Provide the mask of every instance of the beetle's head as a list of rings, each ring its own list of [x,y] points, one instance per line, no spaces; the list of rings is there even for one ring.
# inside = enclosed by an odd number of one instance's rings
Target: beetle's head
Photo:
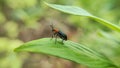
[[[53,32],[54,30],[53,24],[52,23],[50,26],[52,29]]]

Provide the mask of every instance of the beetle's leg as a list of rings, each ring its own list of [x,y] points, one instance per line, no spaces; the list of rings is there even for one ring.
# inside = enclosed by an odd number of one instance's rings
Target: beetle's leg
[[[62,39],[62,44],[64,41],[64,39]]]
[[[52,36],[51,41],[53,39],[54,35],[53,33]]]
[[[51,41],[53,37],[53,30],[51,33]]]
[[[52,36],[51,41],[55,35],[54,31],[53,33],[52,31]]]
[[[58,34],[56,32],[55,35],[55,45],[57,41],[57,38]]]
[[[52,40],[53,37],[53,33],[51,38]]]

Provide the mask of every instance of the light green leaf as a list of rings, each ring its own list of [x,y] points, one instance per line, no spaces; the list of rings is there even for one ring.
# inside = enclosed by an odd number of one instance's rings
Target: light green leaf
[[[64,44],[63,42],[62,44],[60,39],[58,39],[56,45],[55,43],[55,39],[52,39],[52,40],[49,38],[44,38],[42,39],[36,40],[26,43],[19,47],[14,50],[17,52],[24,51],[38,53],[43,53],[56,56],[66,59],[73,61],[77,63],[79,63],[87,66],[93,68],[108,68],[110,67],[117,68],[112,62],[103,55],[83,45],[70,41],[64,41]]]
[[[97,21],[105,26],[107,26],[107,27],[117,31],[120,32],[120,26],[118,26],[105,20],[95,16],[91,14],[85,10],[79,7],[73,6],[60,5],[54,4],[49,4],[45,2],[46,6],[47,4],[48,6],[63,12],[75,15],[77,15],[89,17]]]

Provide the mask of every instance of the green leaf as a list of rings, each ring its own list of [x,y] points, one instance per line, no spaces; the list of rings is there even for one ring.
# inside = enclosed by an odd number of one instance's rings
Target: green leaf
[[[106,26],[109,28],[110,28],[119,32],[120,32],[120,26],[118,26],[105,20],[95,16],[91,14],[83,9],[79,7],[73,6],[60,5],[54,4],[49,4],[45,2],[46,6],[47,4],[48,6],[63,12],[75,15],[77,15],[89,17],[93,19]]]
[[[52,40],[49,38],[42,38],[44,39],[33,40],[35,41],[28,42],[19,47],[14,50],[17,52],[24,51],[38,53],[43,53],[56,56],[66,59],[73,61],[77,63],[78,63],[88,66],[92,68],[108,68],[110,67],[117,68],[112,62],[103,55],[83,45],[70,41],[64,41],[64,44],[63,42],[62,44],[60,39],[58,39],[55,45],[55,39],[52,39]]]

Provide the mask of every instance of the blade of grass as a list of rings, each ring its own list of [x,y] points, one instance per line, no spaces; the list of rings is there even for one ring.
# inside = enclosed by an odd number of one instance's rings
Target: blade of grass
[[[42,39],[36,40],[26,43],[19,47],[14,50],[17,52],[25,51],[30,52],[39,53],[43,53],[56,56],[66,59],[73,61],[77,63],[78,63],[88,66],[92,68],[108,68],[110,67],[117,68],[111,61],[106,58],[103,58],[105,57],[101,54],[100,54],[93,50],[81,44],[76,43],[71,41],[64,41],[64,44],[61,43],[61,40],[58,39],[57,43],[55,45],[55,41],[54,39],[52,40],[49,38],[44,38]]]

